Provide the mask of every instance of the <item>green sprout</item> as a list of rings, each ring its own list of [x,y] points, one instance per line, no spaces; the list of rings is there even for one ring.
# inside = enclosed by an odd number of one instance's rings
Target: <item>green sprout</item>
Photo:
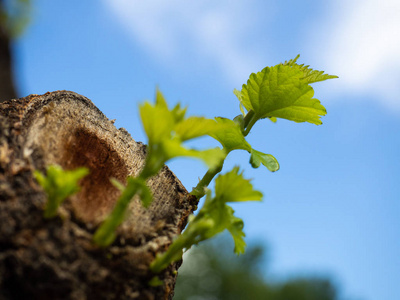
[[[158,273],[167,267],[170,263],[181,259],[184,249],[188,250],[194,245],[204,240],[209,239],[225,230],[229,231],[234,241],[235,247],[234,251],[238,254],[244,253],[246,245],[244,241],[243,223],[242,219],[238,218],[234,215],[234,210],[226,203],[233,202],[256,201],[261,201],[262,197],[262,193],[253,189],[252,185],[249,180],[244,179],[237,166],[229,172],[223,175],[219,175],[215,181],[215,195],[212,196],[211,191],[207,190],[204,204],[196,216],[191,216],[187,227],[183,233],[177,237],[165,253],[160,254],[152,263],[150,267],[154,273]]]
[[[235,243],[234,253],[240,254],[245,251],[246,244],[244,240],[243,221],[234,215],[234,210],[227,204],[231,202],[259,201],[263,198],[261,192],[254,190],[250,181],[244,178],[238,167],[233,168],[230,172],[220,175],[225,160],[229,153],[235,150],[243,150],[249,152],[249,163],[255,169],[262,165],[272,172],[279,170],[279,164],[274,156],[254,149],[246,139],[254,125],[261,119],[268,119],[275,123],[279,118],[297,122],[306,122],[317,125],[322,124],[320,117],[326,115],[326,109],[315,96],[311,84],[338,77],[312,69],[307,65],[297,63],[298,57],[272,67],[267,67],[256,73],[252,73],[240,91],[235,89],[234,93],[239,101],[240,114],[232,119],[219,117],[212,119],[197,116],[187,117],[185,108],[181,108],[179,104],[170,109],[161,92],[157,90],[155,103],[146,102],[140,106],[140,114],[144,130],[148,138],[147,154],[144,166],[137,177],[127,177],[126,186],[115,180],[111,182],[122,191],[113,210],[95,232],[93,240],[98,246],[105,247],[113,243],[116,237],[116,229],[124,220],[129,204],[135,195],[139,196],[144,207],[148,208],[152,202],[152,195],[146,183],[149,178],[156,175],[169,160],[179,157],[193,157],[201,160],[207,165],[208,170],[191,192],[198,200],[206,195],[204,203],[196,216],[190,216],[187,228],[172,243],[166,252],[157,255],[149,268],[155,273],[159,273],[173,262],[181,259],[184,251],[204,240],[211,238],[225,230],[229,231]],[[55,216],[58,207],[64,199],[78,190],[77,181],[87,174],[87,170],[63,171],[60,167],[52,166],[47,171],[47,177],[35,171],[36,178],[50,197],[45,210],[45,217]],[[220,143],[221,147],[203,150],[198,150],[185,147],[184,142],[202,136],[210,136]],[[207,187],[215,179],[214,195]],[[155,285],[160,284],[158,277],[154,277],[150,284]]]
[[[75,170],[63,170],[60,166],[56,165],[50,165],[47,169],[46,175],[44,175],[40,172],[36,170],[34,173],[35,178],[47,194],[48,198],[45,208],[44,213],[44,218],[52,218],[56,216],[58,208],[62,203],[65,199],[79,191],[79,187],[78,183],[80,179],[81,179],[89,173],[88,169],[84,168],[79,168]]]
[[[310,84],[329,79],[337,78],[337,76],[325,74],[321,71],[316,71],[307,66],[297,64],[298,55],[295,59],[290,60],[272,67],[266,67],[261,72],[251,74],[246,84],[243,84],[241,92],[235,89],[234,94],[238,97],[241,114],[232,120],[224,118],[214,118],[218,125],[209,135],[220,142],[226,157],[232,150],[246,150],[250,155],[249,162],[253,168],[258,168],[261,164],[274,173],[279,169],[279,164],[275,157],[252,148],[245,138],[250,132],[252,128],[259,120],[267,118],[274,122],[279,118],[285,119],[296,122],[307,122],[318,125],[322,124],[320,117],[326,115],[326,110],[319,100],[314,98],[314,91]],[[236,168],[227,174],[218,176],[215,181],[215,194],[213,198],[207,187],[223,167],[223,161],[216,167],[210,168],[191,193],[199,199],[206,194],[206,200],[196,216],[191,216],[184,232],[176,238],[165,253],[159,254],[149,267],[155,273],[159,273],[171,263],[181,259],[184,250],[227,229],[231,234],[235,242],[235,253],[239,254],[244,252],[246,245],[244,241],[243,221],[233,215],[233,209],[225,203],[252,200],[261,200],[261,193],[253,190],[249,181],[245,180]]]
[[[186,148],[183,143],[192,139],[209,134],[215,129],[216,123],[212,120],[201,117],[186,117],[186,109],[182,109],[179,104],[170,110],[161,92],[157,90],[155,105],[147,102],[140,106],[140,113],[143,126],[148,138],[147,155],[143,169],[136,178],[128,177],[126,188],[117,183],[122,191],[121,195],[117,201],[115,208],[97,230],[93,239],[96,244],[103,247],[110,245],[116,238],[115,232],[118,227],[124,220],[127,208],[132,198],[138,194],[142,201],[144,207],[149,207],[152,201],[151,193],[146,184],[146,180],[155,175],[159,172],[166,162],[175,157],[192,157],[200,159],[205,162],[208,167],[212,169],[222,161],[225,157],[225,152],[218,148],[203,150],[198,150]]]

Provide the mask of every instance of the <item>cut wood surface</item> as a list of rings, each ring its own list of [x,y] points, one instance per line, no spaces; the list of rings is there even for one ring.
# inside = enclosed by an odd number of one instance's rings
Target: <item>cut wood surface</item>
[[[157,253],[165,251],[174,237],[182,231],[189,215],[196,207],[196,199],[190,195],[171,171],[166,167],[148,182],[155,198],[149,209],[143,209],[139,199],[132,200],[126,220],[118,230],[117,240],[108,248],[99,248],[92,243],[92,235],[97,227],[111,211],[120,193],[110,182],[110,177],[124,182],[128,175],[135,176],[143,166],[146,152],[145,145],[135,142],[124,128],[117,129],[95,106],[89,99],[70,91],[59,91],[40,95],[32,95],[0,104],[0,299],[171,299],[179,264],[175,263],[158,276],[164,284],[153,288],[147,283],[154,275],[147,268]],[[43,218],[43,210],[47,197],[32,175],[35,169],[45,172],[46,166],[56,163],[66,169],[73,169],[83,166],[89,168],[91,174],[81,180],[81,191],[64,202],[57,217],[49,220]]]

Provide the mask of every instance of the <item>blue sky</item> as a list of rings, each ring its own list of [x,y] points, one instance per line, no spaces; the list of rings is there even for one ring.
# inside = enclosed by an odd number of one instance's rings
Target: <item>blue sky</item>
[[[247,163],[248,155],[239,152],[229,157],[225,170],[236,164],[242,165],[247,177],[254,178],[253,184],[266,195],[263,203],[235,205],[237,215],[244,218],[248,241],[264,241],[271,245],[271,273],[281,277],[303,274],[329,275],[336,280],[344,296],[356,299],[377,300],[396,299],[400,275],[400,161],[398,157],[400,146],[399,130],[400,126],[400,4],[397,0],[273,1],[251,0],[243,1],[123,0],[53,1],[35,0],[30,27],[14,44],[16,56],[16,78],[22,95],[65,89],[77,92],[89,98],[111,119],[117,119],[116,126],[126,128],[137,141],[145,141],[136,106],[145,99],[153,99],[155,88],[159,87],[171,104],[180,101],[189,107],[189,114],[232,117],[240,113],[232,89],[239,89],[251,73],[301,54],[300,61],[341,78],[314,85],[315,95],[327,107],[328,115],[322,118],[323,125],[298,124],[283,120],[275,124],[265,121],[255,127],[249,139],[255,148],[274,155],[281,163],[281,170],[273,174],[261,169],[253,170]],[[206,171],[199,161],[172,161],[170,166],[188,189],[195,185],[198,177]],[[202,138],[197,145],[208,146],[214,143]]]

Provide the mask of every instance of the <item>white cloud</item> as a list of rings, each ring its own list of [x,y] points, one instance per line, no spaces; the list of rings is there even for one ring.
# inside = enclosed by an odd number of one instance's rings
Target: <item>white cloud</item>
[[[319,51],[320,60],[326,62],[326,69],[330,72],[340,76],[340,85],[344,92],[364,95],[376,99],[389,108],[400,111],[400,0],[342,0],[335,3],[331,11],[331,15],[325,21],[325,25],[319,33],[321,43],[326,45],[326,51]]]
[[[292,45],[278,41],[267,44],[266,37],[282,23],[276,24],[275,5],[277,1],[270,1],[262,7],[260,15],[261,0],[236,1],[222,0],[218,1],[210,0],[195,1],[175,0],[103,0],[128,31],[135,42],[154,58],[170,67],[180,63],[208,62],[218,72],[234,86],[240,85],[249,74],[259,68],[269,55],[266,51],[280,51],[273,45]],[[317,60],[315,67],[320,66],[329,73],[339,75],[340,79],[335,84],[339,92],[359,99],[363,96],[377,100],[391,109],[400,111],[400,45],[400,0],[338,0],[326,2],[327,14],[322,16],[317,26],[306,26],[310,37],[307,41],[310,46],[308,56],[313,53]],[[294,39],[298,36],[304,36],[300,30],[285,38]],[[262,41],[257,40],[261,34]],[[249,47],[253,43],[256,47]]]
[[[169,0],[154,0],[150,1],[138,0],[104,0],[130,32],[135,41],[146,48],[157,60],[166,63],[173,63],[181,58],[187,57],[189,53],[192,58],[206,57],[226,76],[234,81],[239,80],[243,81],[243,74],[248,75],[257,63],[256,54],[249,55],[244,48],[241,38],[245,36],[246,31],[253,21],[243,17],[245,15],[251,15],[248,11],[252,5],[252,0],[244,2],[238,1],[234,2],[227,0],[215,1],[211,0],[199,1]]]

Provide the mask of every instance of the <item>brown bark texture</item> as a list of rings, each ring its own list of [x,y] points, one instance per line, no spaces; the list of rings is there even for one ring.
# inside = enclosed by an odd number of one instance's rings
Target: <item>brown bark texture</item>
[[[196,199],[189,195],[181,183],[166,166],[157,175],[148,181],[154,200],[149,209],[143,209],[139,199],[133,198],[125,221],[118,230],[116,240],[109,248],[100,248],[92,243],[92,236],[98,226],[111,211],[120,193],[108,180],[112,177],[124,182],[128,175],[136,176],[144,164],[146,145],[135,142],[124,128],[117,129],[95,106],[89,99],[70,91],[59,91],[40,95],[32,95],[0,104],[0,299],[172,299],[174,286],[180,262],[173,264],[158,276],[164,285],[152,286],[148,283],[154,276],[148,267],[157,253],[165,251],[175,236],[183,230],[188,216],[196,207]],[[44,219],[43,210],[47,197],[33,177],[33,170],[45,172],[46,166],[56,163],[66,169],[74,169],[81,166],[88,167],[91,173],[80,181],[80,192],[66,200],[59,209],[59,215],[52,219]]]

